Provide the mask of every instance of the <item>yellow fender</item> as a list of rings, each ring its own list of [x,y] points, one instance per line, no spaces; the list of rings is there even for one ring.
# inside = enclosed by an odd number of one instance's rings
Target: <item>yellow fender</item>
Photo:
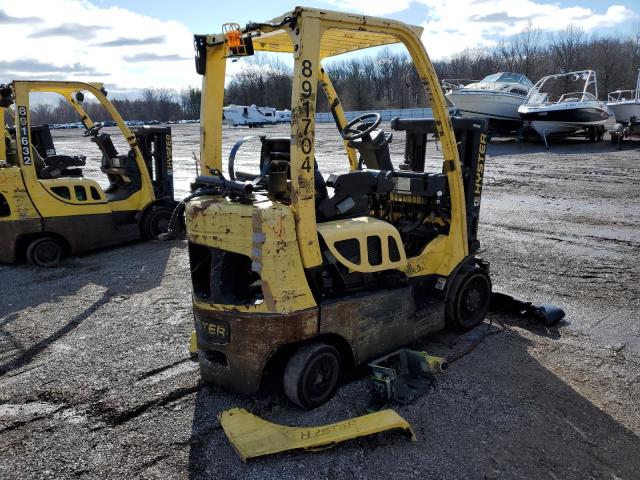
[[[234,408],[222,412],[219,416],[220,422],[226,435],[236,451],[245,463],[250,458],[296,449],[314,450],[331,447],[336,444],[347,440],[395,429],[402,429],[410,436],[412,441],[417,440],[409,424],[396,411],[388,409],[324,426],[302,427],[291,427],[272,423],[262,419],[241,408]]]

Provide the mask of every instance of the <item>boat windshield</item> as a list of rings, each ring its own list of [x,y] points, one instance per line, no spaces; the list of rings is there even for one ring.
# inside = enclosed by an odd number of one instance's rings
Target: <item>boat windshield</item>
[[[505,72],[500,72],[484,77],[480,82],[492,82],[515,83],[519,83],[530,87],[534,84],[524,75],[515,73]]]

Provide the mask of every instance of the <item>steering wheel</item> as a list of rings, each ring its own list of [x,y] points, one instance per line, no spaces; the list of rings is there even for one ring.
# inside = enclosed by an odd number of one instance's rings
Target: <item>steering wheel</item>
[[[351,141],[359,139],[371,133],[380,125],[382,118],[380,114],[373,112],[374,113],[367,113],[359,116],[348,122],[342,130],[341,135],[344,140]],[[356,127],[370,122],[365,122],[365,120],[370,118],[374,119],[373,124],[364,130],[362,131],[357,129]]]
[[[83,134],[84,137],[88,137],[92,136],[97,135],[100,130],[102,129],[103,125],[93,125],[91,128],[86,130]]]

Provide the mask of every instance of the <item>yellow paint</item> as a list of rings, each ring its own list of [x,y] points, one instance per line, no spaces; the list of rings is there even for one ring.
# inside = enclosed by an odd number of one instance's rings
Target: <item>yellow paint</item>
[[[328,101],[330,107],[335,104],[334,110],[339,122],[337,126],[340,132],[348,122],[347,121],[342,105],[330,79],[325,70],[321,67],[320,74],[320,81]],[[342,140],[349,160],[350,170],[357,170],[358,164],[357,153],[355,149],[348,146],[349,142],[346,140]]]
[[[14,106],[12,110],[16,131],[17,153],[14,166],[0,169],[0,191],[7,198],[12,216],[1,217],[0,221],[5,221],[99,214],[108,214],[119,211],[141,211],[155,200],[152,183],[144,159],[134,136],[116,109],[102,92],[103,85],[99,83],[69,82],[62,81],[15,81],[10,84],[14,97]],[[31,144],[30,131],[30,110],[29,95],[35,92],[56,93],[64,97],[84,120],[86,126],[90,128],[95,124],[75,97],[76,92],[91,93],[111,116],[133,152],[137,168],[140,173],[141,189],[123,200],[109,202],[103,190],[95,180],[81,177],[67,177],[48,179],[38,179],[35,166],[34,149]],[[69,198],[54,191],[55,187],[65,187],[69,189]],[[0,154],[0,159],[6,156],[3,138]],[[99,199],[93,199],[92,190],[98,193]],[[76,186],[78,194],[85,193],[86,200],[76,194]],[[4,115],[4,109],[0,109],[0,114]],[[0,126],[4,127],[4,117]]]
[[[291,153],[290,167],[292,208],[295,216],[299,250],[305,268],[315,267],[322,263],[316,227],[314,184],[315,136],[315,116],[320,65],[319,40],[323,34],[318,18],[309,17],[302,10],[297,28],[289,31],[290,39],[299,47],[294,54],[294,70],[292,94]]]
[[[188,227],[187,231],[188,241],[241,254],[252,258],[252,268],[260,274],[265,301],[254,305],[227,305],[211,304],[194,296],[194,303],[200,307],[212,310],[235,310],[245,312],[268,312],[289,313],[317,306],[307,282],[299,253],[293,214],[289,207],[262,197],[251,206],[219,197],[203,197],[192,200],[187,204],[185,213]]]
[[[370,273],[393,269],[404,269],[407,264],[407,260],[401,238],[396,228],[389,223],[370,217],[358,217],[353,219],[340,220],[318,224],[318,232],[325,242],[333,256],[341,263],[353,271]],[[345,258],[336,247],[336,242],[355,238],[360,244],[360,263],[356,264]],[[368,236],[376,236],[380,239],[382,263],[378,265],[371,265],[368,260]],[[401,258],[395,262],[390,259],[388,244],[389,237],[395,240]]]
[[[216,169],[222,171],[222,119],[226,62],[225,56],[226,50],[224,44],[213,47],[207,49],[206,73],[203,77],[202,82],[200,133],[200,157],[199,162],[201,174],[205,175],[209,174],[209,169]]]
[[[193,356],[197,355],[198,351],[197,339],[195,330],[192,330],[190,337],[188,349],[189,355]]]
[[[0,140],[0,162],[5,162],[7,159],[5,139],[6,139],[8,134],[5,129],[5,108],[0,107],[0,130],[2,137]]]
[[[230,442],[243,461],[252,458],[297,449],[313,450],[327,448],[344,441],[385,431],[397,429],[403,430],[410,436],[412,441],[416,440],[409,424],[395,410],[385,410],[354,418],[328,425],[308,427],[292,427],[271,423],[256,416],[243,409],[236,408],[222,412],[219,416],[221,425]]]
[[[12,85],[14,90],[16,110],[16,124],[18,124],[18,108],[25,107],[29,116],[29,93],[34,92],[45,92],[58,93],[68,100],[79,115],[86,115],[85,111],[74,99],[75,92],[82,91],[91,93],[109,113],[134,152],[136,164],[141,176],[141,188],[138,192],[123,200],[112,202],[105,206],[102,202],[86,202],[78,203],[61,201],[55,198],[47,188],[47,180],[37,178],[36,171],[33,163],[26,165],[22,159],[22,152],[18,148],[18,154],[26,186],[37,209],[44,216],[64,216],[108,213],[112,211],[124,211],[141,210],[151,202],[155,200],[152,184],[141,152],[136,144],[135,137],[127,126],[119,113],[107,99],[101,91],[102,85],[77,82],[14,81]],[[73,180],[76,184],[85,186],[88,193],[91,186],[96,187],[96,182],[90,179],[78,178]],[[101,198],[106,198],[102,189],[97,185]],[[87,125],[93,125],[93,121],[87,117]],[[16,137],[19,145],[21,140],[19,131]]]
[[[407,259],[401,241],[397,242],[402,261],[392,262],[386,257],[381,268],[398,269],[413,277],[434,274],[449,276],[468,254],[465,202],[460,163],[454,133],[438,78],[421,40],[422,28],[387,19],[307,8],[299,7],[250,31],[255,51],[289,52],[294,58],[291,135],[291,205],[286,205],[260,196],[250,205],[206,197],[192,200],[187,207],[187,228],[189,241],[244,254],[253,258],[255,231],[265,232],[267,240],[262,249],[260,264],[265,301],[258,305],[236,306],[210,304],[194,298],[195,304],[211,310],[231,310],[254,312],[291,312],[315,305],[303,270],[320,265],[322,261],[319,245],[319,232],[325,239],[342,237],[344,224],[332,222],[316,224],[313,161],[315,154],[315,114],[319,80],[331,104],[338,97],[328,76],[320,67],[325,58],[374,46],[401,43],[407,48],[427,93],[428,105],[432,108],[443,153],[443,162],[454,167],[446,171],[451,201],[451,216],[448,235],[441,235],[428,243],[418,255]],[[225,38],[223,34],[206,35],[206,72],[203,78],[201,130],[201,172],[207,174],[207,168],[222,169],[222,101],[224,96]],[[388,235],[399,239],[398,231],[388,223],[371,219],[357,237],[361,240],[371,233]],[[354,271],[379,271],[373,265],[350,265],[342,257],[342,262]],[[351,170],[357,167],[355,153],[347,148],[347,157]],[[336,110],[339,123],[346,122],[339,99]],[[288,17],[295,20],[293,29],[291,21],[280,25]],[[283,248],[276,247],[281,238],[283,242]],[[269,252],[275,259],[269,260],[265,252]]]

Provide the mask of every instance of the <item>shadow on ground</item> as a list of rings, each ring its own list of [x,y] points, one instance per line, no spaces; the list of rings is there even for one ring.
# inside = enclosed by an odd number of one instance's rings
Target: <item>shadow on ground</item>
[[[164,277],[167,263],[173,247],[185,248],[183,242],[145,242],[105,249],[81,256],[68,258],[57,268],[47,269],[23,265],[0,265],[0,274],[6,284],[3,289],[3,301],[0,307],[0,376],[26,365],[44,350],[79,327],[83,322],[115,297],[143,292],[157,287]],[[29,336],[28,344],[11,330],[12,323],[20,319],[21,315],[29,315],[29,309],[52,303],[52,318],[41,317],[32,319],[33,330]],[[59,318],[55,309],[55,304],[69,301],[70,297],[82,296],[81,291],[88,286],[92,288],[93,300],[73,299],[84,303],[80,311],[70,318]],[[128,261],[122,262],[124,256]]]

